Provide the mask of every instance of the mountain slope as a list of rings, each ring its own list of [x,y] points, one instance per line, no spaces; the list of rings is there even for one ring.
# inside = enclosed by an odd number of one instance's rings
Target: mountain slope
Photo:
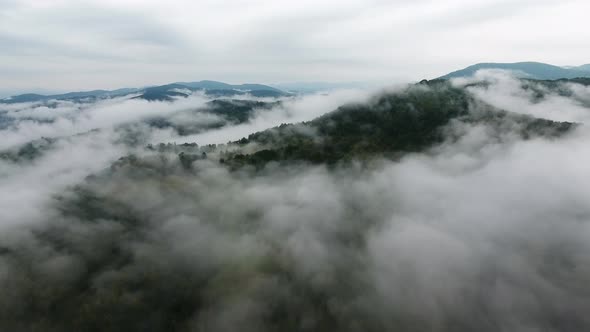
[[[555,137],[564,134],[577,124],[567,122],[557,122],[504,111],[477,101],[465,89],[454,87],[447,81],[436,80],[411,86],[403,91],[378,95],[368,102],[345,105],[312,121],[294,124],[283,124],[277,127],[254,133],[226,146],[221,145],[216,148],[192,146],[182,147],[181,161],[185,167],[190,167],[191,162],[200,159],[203,153],[218,158],[233,169],[246,165],[254,165],[259,168],[272,161],[281,163],[304,162],[332,164],[354,160],[365,160],[386,157],[394,160],[408,153],[423,152],[451,138],[459,139],[448,132],[463,126],[473,124],[484,125],[498,137],[508,137],[517,135],[525,139],[538,136]],[[159,151],[178,152],[181,146],[160,146]],[[477,111],[473,111],[472,105],[478,103]]]
[[[590,77],[590,71],[582,70],[578,67],[570,69],[560,67],[548,64],[536,62],[519,62],[515,63],[479,63],[450,73],[440,77],[440,79],[447,79],[461,77],[469,77],[479,70],[484,69],[499,69],[512,71],[519,77],[545,80],[568,79],[582,77]]]
[[[446,82],[437,81],[413,86],[399,93],[385,94],[377,97],[365,104],[352,104],[343,106],[334,111],[307,123],[282,125],[275,128],[252,134],[236,143],[249,147],[252,143],[259,147],[257,152],[229,154],[224,161],[232,165],[253,164],[262,165],[269,161],[307,161],[315,163],[333,163],[345,160],[371,158],[375,156],[382,157],[396,158],[406,153],[423,151],[450,138],[446,128],[449,123],[484,124],[500,136],[516,134],[524,138],[539,136],[558,136],[570,130],[575,124],[566,122],[556,122],[503,111],[490,106],[481,106],[477,112],[470,110],[475,100],[463,89],[455,88]]]

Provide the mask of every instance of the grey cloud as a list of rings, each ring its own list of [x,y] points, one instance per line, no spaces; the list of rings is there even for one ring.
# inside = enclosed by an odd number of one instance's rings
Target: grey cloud
[[[585,63],[583,48],[584,33],[572,29],[568,22],[579,21],[588,4],[582,1],[556,2],[504,1],[471,2],[462,0],[442,3],[433,1],[395,2],[370,1],[277,3],[270,1],[243,2],[235,1],[221,3],[177,1],[165,4],[152,1],[127,1],[88,1],[81,4],[65,1],[56,4],[22,1],[3,10],[4,16],[0,28],[4,41],[1,72],[6,75],[0,85],[18,87],[22,89],[52,86],[54,74],[68,79],[59,81],[59,89],[76,90],[150,84],[167,80],[215,79],[233,81],[292,81],[311,80],[354,81],[417,80],[427,77],[436,77],[459,67],[482,61],[514,61],[537,60],[554,63]],[[548,32],[537,28],[539,21],[556,22]],[[34,67],[38,74],[32,77],[29,70]],[[546,50],[548,44],[561,46]],[[478,36],[486,36],[485,46]],[[537,19],[528,14],[533,10]],[[544,59],[537,59],[538,54],[543,54]]]
[[[45,8],[16,8],[8,17],[4,25],[6,29],[1,33],[2,47],[5,55],[32,56],[40,55],[66,57],[85,60],[128,63],[140,59],[145,59],[161,57],[166,59],[169,49],[175,48],[175,52],[181,52],[186,41],[182,39],[182,35],[164,24],[160,24],[144,16],[131,11],[115,10],[108,10],[99,6],[90,5],[62,6],[58,5]],[[23,25],[22,30],[9,27]],[[132,53],[125,51],[129,49]]]

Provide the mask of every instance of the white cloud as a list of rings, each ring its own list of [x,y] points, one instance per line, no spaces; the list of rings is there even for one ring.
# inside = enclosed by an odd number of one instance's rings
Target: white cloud
[[[470,83],[487,82],[488,86],[472,86],[467,89],[481,100],[500,109],[509,111],[557,121],[565,121],[586,123],[590,122],[590,89],[580,84],[561,83],[562,90],[566,89],[571,91],[572,96],[560,95],[554,89],[550,90],[539,83],[531,82],[525,83],[537,89],[524,89],[522,81],[512,76],[510,72],[499,70],[479,70],[473,77],[453,79],[452,83],[460,87]],[[536,91],[541,91],[544,95],[539,101],[536,97]]]
[[[278,126],[284,123],[296,123],[305,121],[309,121],[328,112],[336,110],[340,106],[346,103],[355,102],[361,102],[368,98],[370,92],[366,90],[337,90],[327,93],[321,93],[292,98],[283,99],[281,106],[274,107],[270,110],[259,110],[255,116],[249,121],[243,124],[228,126],[215,130],[208,131],[199,134],[181,137],[176,135],[168,136],[170,132],[154,137],[154,142],[159,142],[164,141],[181,143],[188,142],[197,142],[199,145],[225,143],[246,137],[250,134],[259,131]]]
[[[6,116],[20,120],[5,130],[0,131],[0,148],[7,148],[43,137],[63,137],[85,132],[95,129],[112,128],[118,125],[140,121],[149,117],[170,115],[179,111],[202,108],[208,99],[198,94],[186,98],[181,98],[173,102],[152,102],[140,99],[117,98],[99,101],[91,104],[79,104],[68,102],[58,102],[55,108],[51,108],[38,104],[19,104],[0,106],[0,110],[7,110]],[[53,120],[50,122],[39,122],[40,119]]]

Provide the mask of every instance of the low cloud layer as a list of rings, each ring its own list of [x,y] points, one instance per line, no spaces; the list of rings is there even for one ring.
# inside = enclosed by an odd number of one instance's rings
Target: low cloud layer
[[[369,96],[369,91],[365,90],[336,90],[329,93],[322,93],[307,95],[300,97],[285,99],[281,105],[270,110],[259,110],[254,118],[246,123],[234,126],[228,126],[223,128],[185,137],[179,137],[173,136],[169,137],[163,136],[158,137],[153,141],[175,141],[179,143],[190,142],[198,142],[198,144],[210,144],[225,143],[229,141],[234,141],[247,136],[252,133],[274,127],[284,123],[294,123],[312,120],[328,112],[336,110],[340,106],[347,103],[358,102],[364,102]]]
[[[140,153],[146,144],[196,142],[200,145],[222,143],[239,139],[253,132],[266,129],[283,123],[310,120],[326,112],[332,111],[345,102],[362,101],[368,92],[350,90],[285,99],[283,104],[271,109],[259,110],[250,121],[240,125],[229,125],[193,136],[180,136],[172,129],[149,128],[143,121],[155,117],[165,117],[172,122],[200,124],[206,124],[217,119],[216,115],[200,112],[186,112],[190,110],[207,109],[206,102],[210,100],[198,94],[170,102],[151,102],[134,99],[116,99],[99,101],[95,103],[81,103],[58,101],[41,104],[12,104],[0,105],[0,115],[4,125],[0,131],[0,151],[19,148],[24,144],[44,138],[58,138],[57,143],[49,148],[41,157],[29,163],[15,163],[0,158],[0,180],[2,184],[0,204],[1,228],[7,225],[13,226],[23,222],[29,223],[41,220],[48,200],[68,185],[76,184],[86,176],[102,170],[119,158],[131,153]],[[133,138],[140,138],[144,144],[137,147],[124,144],[127,132],[117,129],[124,125],[131,126]],[[270,99],[251,98],[255,100],[275,101]],[[35,209],[26,209],[25,206],[35,206]]]
[[[206,99],[198,94],[189,98],[177,100],[173,103],[167,102],[151,102],[138,99],[118,98],[99,101],[95,103],[80,103],[65,101],[58,101],[46,103],[14,104],[0,105],[0,116],[13,123],[0,132],[0,148],[7,148],[43,137],[61,137],[84,133],[94,129],[112,129],[118,125],[136,122],[155,116],[167,116],[180,111],[205,107]]]
[[[496,70],[480,70],[473,77],[453,79],[453,83],[457,86],[464,86],[481,82],[488,82],[485,86],[474,85],[468,88],[477,98],[500,109],[529,115],[535,117],[553,120],[585,123],[590,122],[590,87],[568,82],[556,83],[558,88],[550,89],[540,83],[533,81],[523,82],[513,77],[508,71]]]
[[[589,328],[590,293],[585,289],[590,276],[590,222],[590,185],[584,160],[590,153],[590,133],[584,125],[562,138],[524,140],[515,135],[501,136],[488,126],[452,122],[447,129],[452,138],[424,153],[409,154],[395,162],[380,159],[368,165],[326,166],[296,165],[285,167],[272,164],[260,172],[245,169],[233,172],[211,160],[198,160],[189,171],[182,168],[174,154],[147,154],[136,164],[124,164],[98,174],[79,187],[57,193],[58,197],[41,208],[36,226],[11,228],[0,236],[0,326],[14,330],[36,328],[49,331],[98,328],[112,331],[149,330],[208,331],[273,331],[277,330],[342,331],[412,330],[417,331],[579,331]],[[588,109],[578,102],[551,95],[535,101],[509,78],[469,90],[482,101],[499,107],[508,99],[513,109],[528,114],[549,111],[557,100],[566,114],[582,119]],[[318,96],[284,108],[308,113],[295,112],[290,119],[305,119],[331,104]],[[254,119],[248,130],[286,119]],[[6,174],[16,184],[25,180],[26,169]],[[242,132],[228,129],[216,131],[224,141]],[[12,220],[29,217],[12,208]]]

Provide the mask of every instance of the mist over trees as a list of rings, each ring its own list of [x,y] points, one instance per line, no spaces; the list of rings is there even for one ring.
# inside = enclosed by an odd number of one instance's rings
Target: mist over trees
[[[8,125],[0,130],[4,143],[0,158],[0,314],[0,329],[10,331],[362,331],[489,331],[508,330],[581,331],[590,326],[586,313],[590,309],[588,228],[590,187],[584,160],[590,155],[590,133],[586,127],[590,91],[584,82],[519,80],[505,73],[481,72],[469,79],[427,81],[368,94],[356,91],[336,92],[327,95],[224,98],[196,94],[154,102],[126,98],[83,104],[58,102],[50,111],[43,104],[0,104],[0,115]]]

